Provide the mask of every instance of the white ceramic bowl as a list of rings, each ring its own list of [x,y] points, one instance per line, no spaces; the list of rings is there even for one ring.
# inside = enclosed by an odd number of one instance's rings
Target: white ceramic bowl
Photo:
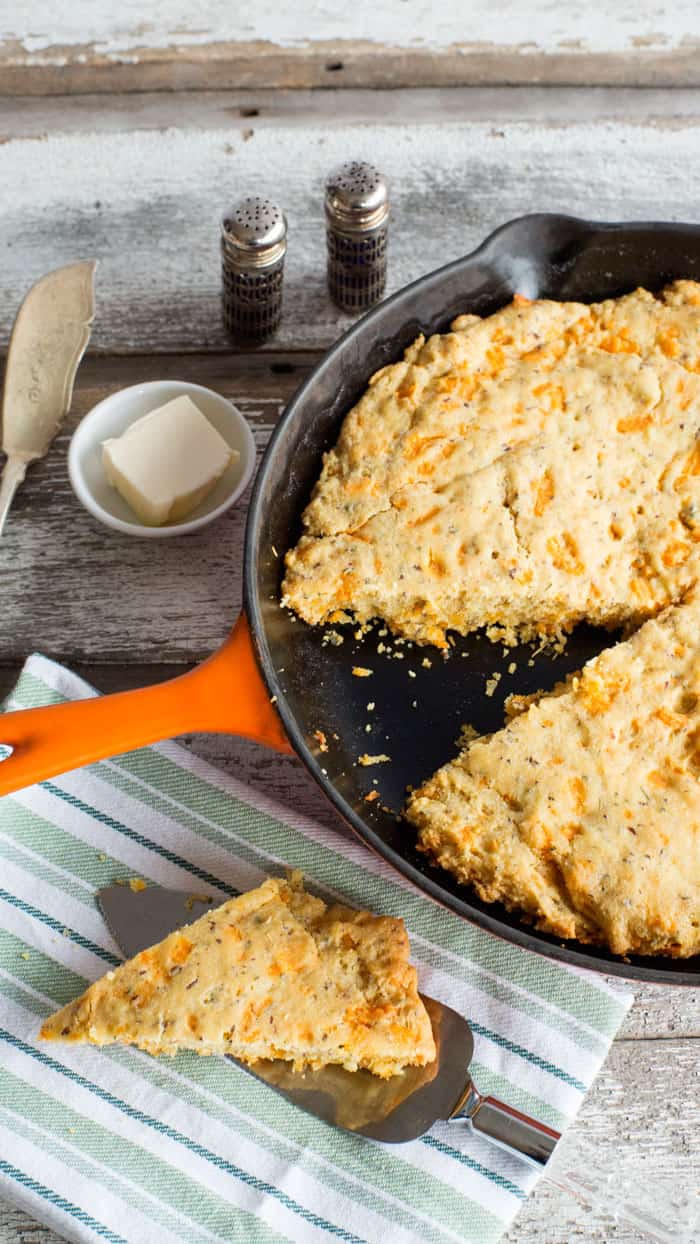
[[[243,493],[252,475],[255,464],[255,445],[249,426],[241,413],[234,405],[212,390],[193,383],[172,380],[148,382],[127,388],[113,394],[99,403],[82,419],[71,440],[68,456],[69,477],[75,494],[86,509],[102,523],[128,535],[149,538],[173,537],[195,531],[223,514]],[[226,442],[241,455],[227,470],[206,498],[183,520],[156,527],[141,524],[120,494],[108,481],[102,463],[102,444],[106,439],[119,436],[136,420],[170,400],[188,394]]]

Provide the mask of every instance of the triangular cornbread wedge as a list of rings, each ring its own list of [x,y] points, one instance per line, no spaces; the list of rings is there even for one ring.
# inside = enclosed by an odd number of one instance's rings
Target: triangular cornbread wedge
[[[557,636],[583,619],[603,625],[638,624],[677,598],[697,579],[700,566],[700,284],[677,281],[658,298],[645,291],[597,304],[516,301],[483,321],[471,315],[456,321],[452,332],[413,343],[403,361],[377,372],[364,396],[345,419],[337,446],[329,452],[304,518],[306,533],[287,556],[282,602],[311,624],[382,618],[397,634],[446,647],[448,629],[464,634],[485,625],[494,638]]]
[[[561,937],[608,945],[615,953],[662,954],[684,957],[700,952],[700,590],[694,589],[687,599],[642,626],[630,639],[605,651],[552,693],[522,699],[522,711],[502,730],[474,741],[410,796],[406,815],[418,829],[420,847],[488,902],[499,901],[531,918],[539,928]]]
[[[289,881],[269,879],[256,889],[224,904],[115,969],[43,1024],[41,1038],[103,1045],[115,1042],[133,1044],[153,1054],[172,1054],[185,1048],[204,1054],[229,1054],[250,1064],[260,1059],[289,1059],[296,1067],[338,1064],[351,1071],[363,1067],[384,1078],[400,1072],[404,1066],[432,1063],[436,1054],[429,1016],[419,996],[415,969],[408,963],[409,941],[402,920],[327,905],[304,891],[300,874],[294,873]]]

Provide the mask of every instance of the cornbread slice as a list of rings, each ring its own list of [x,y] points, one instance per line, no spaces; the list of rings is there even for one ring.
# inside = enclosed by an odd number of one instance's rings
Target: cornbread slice
[[[686,600],[644,624],[630,639],[603,652],[553,693],[520,700],[521,712],[496,734],[473,741],[410,797],[406,816],[417,827],[420,847],[488,902],[499,901],[529,917],[541,929],[561,937],[608,945],[615,953],[660,954],[684,957],[700,952],[700,592],[695,588]]]
[[[445,647],[449,628],[464,634],[485,624],[494,638],[521,639],[565,633],[582,618],[603,625],[637,624],[680,596],[697,578],[700,520],[700,284],[675,282],[658,299],[645,290],[595,305],[517,299],[489,318],[461,317],[449,333],[415,341],[402,361],[375,374],[365,395],[346,418],[336,448],[330,451],[304,517],[305,535],[287,555],[282,602],[311,624],[381,618],[399,635]]]
[[[102,1045],[118,1042],[135,1045],[152,1054],[173,1054],[185,1048],[204,1054],[229,1054],[250,1064],[262,1059],[288,1059],[297,1068],[338,1064],[352,1071],[363,1067],[381,1077],[390,1077],[409,1065],[426,1065],[437,1057],[430,1020],[419,996],[415,969],[408,963],[409,941],[402,920],[327,905],[304,891],[300,874],[294,873],[288,882],[274,879],[212,911],[111,972],[43,1024],[41,1038]]]

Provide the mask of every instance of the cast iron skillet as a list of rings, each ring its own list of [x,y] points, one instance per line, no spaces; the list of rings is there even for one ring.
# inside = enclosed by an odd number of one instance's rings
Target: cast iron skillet
[[[700,228],[688,225],[640,224],[603,225],[552,215],[523,217],[500,228],[478,251],[413,284],[373,310],[332,349],[292,401],[272,439],[258,475],[246,530],[245,610],[222,648],[200,666],[169,682],[114,695],[4,714],[0,727],[0,741],[12,750],[0,765],[0,795],[82,765],[177,734],[211,730],[240,734],[288,752],[291,744],[342,816],[365,842],[429,894],[465,918],[508,941],[570,963],[633,978],[680,984],[700,984],[700,958],[677,961],[661,957],[622,960],[606,952],[536,933],[497,905],[485,905],[414,851],[413,831],[397,817],[408,784],[416,785],[456,753],[456,738],[463,722],[487,732],[502,725],[504,695],[548,687],[613,641],[611,635],[580,627],[557,662],[514,649],[504,661],[500,648],[474,635],[457,643],[447,663],[435,649],[397,648],[390,658],[376,650],[381,635],[355,641],[349,627],[341,645],[323,644],[320,630],[309,628],[278,606],[283,553],[300,535],[300,517],[319,471],[322,453],[335,442],[342,419],[377,368],[396,359],[419,332],[442,331],[459,312],[491,313],[518,291],[530,297],[591,300],[621,294],[640,284],[656,290],[675,277],[700,277]],[[392,763],[369,769],[356,764],[363,752],[390,754]],[[493,697],[485,693],[486,681],[495,671],[503,674]],[[353,678],[354,664],[373,669],[372,678]],[[364,797],[375,788],[382,796],[372,804]],[[318,732],[328,739],[328,751],[320,751]],[[514,675],[506,673],[512,660],[518,664]]]
[[[301,535],[300,516],[320,471],[322,453],[334,444],[343,418],[378,368],[397,359],[418,334],[445,331],[456,314],[472,311],[485,316],[506,303],[516,291],[528,296],[587,301],[618,296],[642,284],[655,292],[676,277],[700,278],[700,227],[687,224],[643,223],[603,224],[543,213],[518,219],[501,226],[477,251],[413,283],[371,311],[332,348],[292,400],[274,434],[258,474],[246,528],[245,603],[260,667],[296,752],[342,816],[364,842],[427,893],[468,920],[506,940],[563,961],[635,979],[700,986],[700,956],[680,961],[658,956],[621,959],[607,951],[557,939],[531,929],[499,905],[484,904],[446,872],[429,865],[415,849],[412,827],[396,819],[408,784],[416,785],[456,753],[455,741],[465,721],[486,732],[502,726],[504,696],[549,687],[616,639],[611,633],[579,626],[562,656],[533,658],[529,648],[514,650],[504,659],[499,648],[482,637],[459,638],[448,662],[433,648],[399,648],[401,661],[377,653],[378,631],[355,641],[352,627],[332,628],[345,636],[341,646],[323,643],[321,630],[310,628],[278,607],[284,553]],[[392,763],[369,768],[355,764],[361,752],[390,754]],[[484,684],[495,670],[503,674],[494,695],[486,697]],[[373,669],[372,678],[355,678],[350,671],[355,664]],[[382,799],[366,803],[376,777]],[[314,733],[321,730],[329,749],[322,753]],[[515,659],[518,671],[510,677],[506,668]],[[430,669],[421,666],[425,656],[433,661]]]

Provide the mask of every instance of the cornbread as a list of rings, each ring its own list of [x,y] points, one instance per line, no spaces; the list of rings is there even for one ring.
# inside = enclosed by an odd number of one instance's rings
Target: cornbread
[[[608,945],[615,953],[660,954],[684,957],[700,952],[700,590],[694,589],[687,599],[644,624],[630,639],[603,652],[551,694],[523,698],[512,707],[518,712],[500,732],[472,741],[408,799],[407,817],[418,829],[420,847],[488,902],[499,901],[530,918],[539,928],[560,937]]]
[[[390,1077],[409,1065],[425,1066],[437,1057],[430,1020],[419,996],[415,969],[408,963],[409,945],[403,921],[335,905],[330,907],[304,891],[300,874],[294,873],[288,882],[270,878],[256,889],[224,904],[117,968],[43,1024],[41,1038],[102,1045],[119,1042],[135,1045],[152,1054],[173,1054],[185,1048],[204,1054],[229,1054],[250,1064],[262,1059],[288,1059],[297,1069],[337,1064],[351,1071],[364,1067],[380,1077]]]
[[[287,558],[282,602],[311,624],[383,619],[396,634],[445,648],[449,629],[465,634],[481,626],[505,641],[566,633],[581,619],[604,625],[637,625],[679,597],[697,578],[700,525],[700,284],[679,280],[657,297],[644,290],[594,305],[516,299],[491,317],[460,316],[448,334],[416,339],[401,362],[381,369],[345,420],[336,447],[329,452],[304,518],[305,533]]]

